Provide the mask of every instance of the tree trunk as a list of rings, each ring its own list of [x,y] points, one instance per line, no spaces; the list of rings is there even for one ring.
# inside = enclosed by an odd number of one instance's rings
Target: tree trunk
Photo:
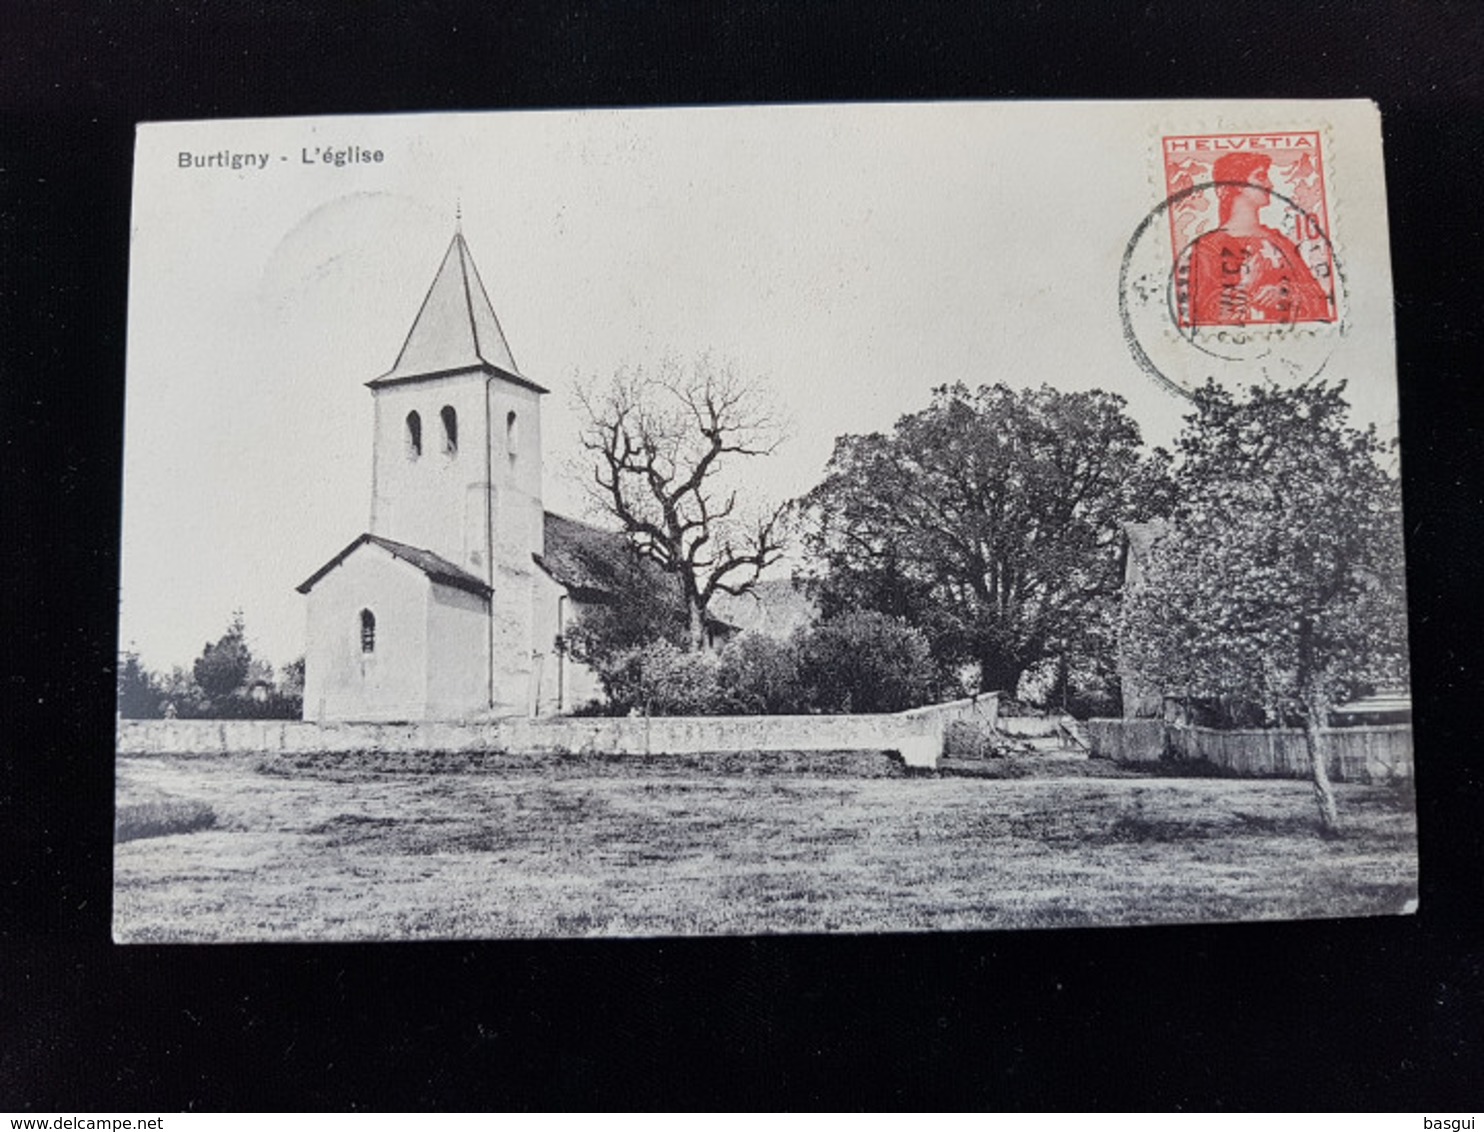
[[[695,599],[688,599],[689,629],[691,648],[696,651],[704,649],[706,643],[705,620],[704,611]]]
[[[1310,759],[1313,790],[1320,818],[1321,832],[1326,836],[1333,836],[1339,832],[1339,822],[1335,799],[1328,772],[1326,753],[1323,748],[1320,728],[1326,714],[1322,703],[1306,702],[1305,707],[1304,731],[1307,753]]]
[[[1329,780],[1327,763],[1319,732],[1328,719],[1328,700],[1319,685],[1314,664],[1314,625],[1312,617],[1304,617],[1300,623],[1298,678],[1299,698],[1304,714],[1303,722],[1307,752],[1310,759],[1314,795],[1319,811],[1322,835],[1330,837],[1337,835],[1339,823],[1333,791]]]

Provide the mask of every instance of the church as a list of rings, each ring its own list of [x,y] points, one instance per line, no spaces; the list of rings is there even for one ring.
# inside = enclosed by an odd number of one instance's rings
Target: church
[[[462,234],[457,230],[390,371],[368,382],[375,406],[369,528],[296,588],[308,598],[304,719],[322,722],[444,720],[570,712],[600,694],[594,674],[562,653],[561,634],[584,603],[598,598],[582,568],[583,546],[619,537],[546,512],[542,500],[541,398],[548,390],[520,373]]]

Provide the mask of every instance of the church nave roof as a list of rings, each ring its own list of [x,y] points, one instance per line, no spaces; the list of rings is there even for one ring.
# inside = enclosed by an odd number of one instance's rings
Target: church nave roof
[[[479,578],[432,552],[368,533],[364,533],[297,587],[298,592],[306,594],[324,577],[360,547],[368,543],[378,546],[423,572],[430,580],[482,596],[489,596],[492,588]]]

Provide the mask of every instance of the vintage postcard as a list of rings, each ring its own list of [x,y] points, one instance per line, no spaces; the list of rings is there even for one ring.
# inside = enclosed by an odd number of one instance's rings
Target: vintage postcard
[[[1369,102],[1339,102],[820,105],[148,123],[137,130],[130,279],[116,780],[114,935],[119,942],[299,941],[979,930],[1386,915],[1416,909],[1417,862],[1391,291],[1379,113]]]

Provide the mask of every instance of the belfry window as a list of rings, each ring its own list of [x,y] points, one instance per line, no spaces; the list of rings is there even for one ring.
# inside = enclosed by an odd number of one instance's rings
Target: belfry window
[[[422,424],[420,416],[416,411],[411,411],[406,418],[406,446],[409,459],[415,459],[421,456],[422,450]]]
[[[369,654],[375,652],[376,634],[376,622],[374,614],[367,608],[360,611],[360,640],[362,653]]]
[[[458,425],[456,412],[452,406],[444,406],[440,414],[444,431],[444,453],[450,456],[456,454],[458,446]]]
[[[519,442],[519,433],[517,413],[511,410],[506,416],[506,441],[507,451],[512,460],[517,456]]]

